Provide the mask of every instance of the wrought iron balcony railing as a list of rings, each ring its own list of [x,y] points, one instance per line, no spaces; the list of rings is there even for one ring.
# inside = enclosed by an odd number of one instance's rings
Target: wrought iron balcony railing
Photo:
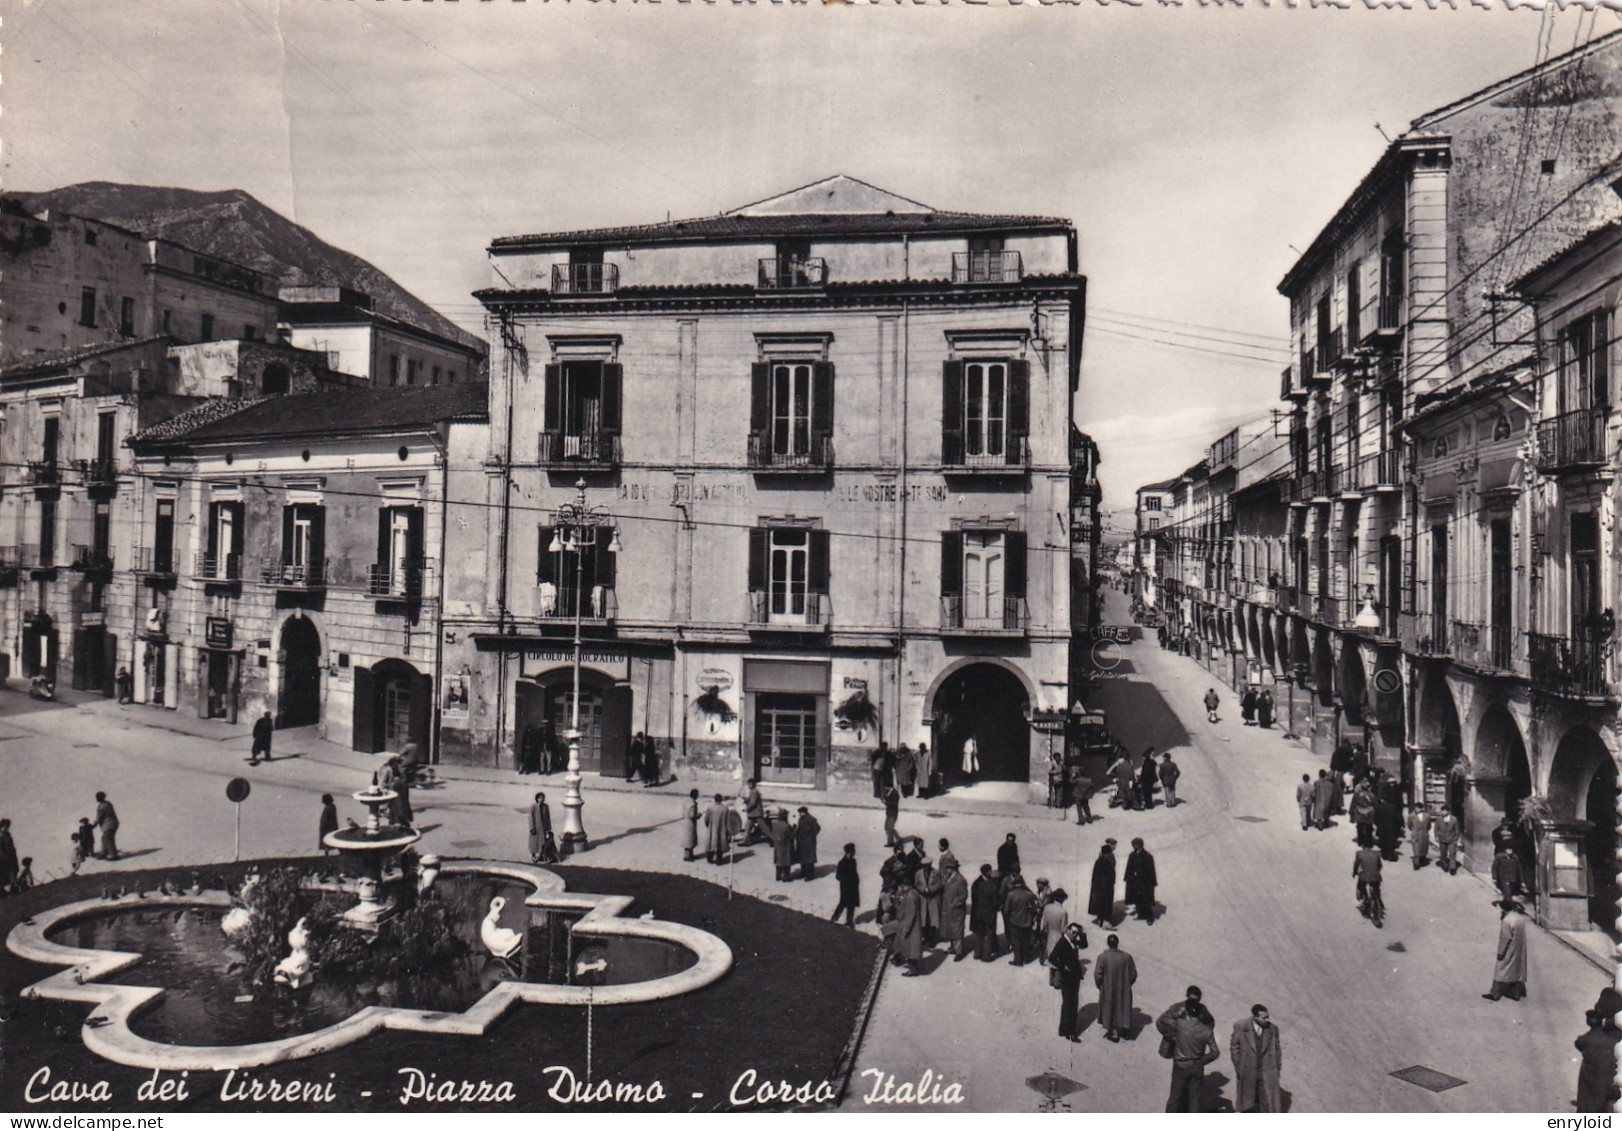
[[[242,566],[241,555],[237,554],[216,555],[203,552],[195,556],[193,578],[206,581],[226,581],[235,582],[242,580]]]
[[[159,555],[154,547],[142,547],[137,550],[133,569],[136,573],[157,576],[173,576],[176,572],[175,567],[176,555],[172,549],[163,555]]]
[[[1443,657],[1451,655],[1447,619],[1431,613],[1402,613],[1399,622],[1399,638],[1405,651],[1418,656]]]
[[[71,547],[72,557],[72,569],[88,573],[110,573],[114,567],[110,551],[107,547],[92,545],[75,545]]]
[[[1029,463],[1029,447],[1027,437],[1020,435],[1002,437],[966,436],[962,430],[946,430],[942,438],[942,463],[948,469],[1003,471],[1026,468]]]
[[[829,624],[831,611],[828,595],[821,592],[788,588],[775,588],[771,590],[751,590],[748,594],[748,623],[751,627],[792,629],[825,628]]]
[[[48,486],[57,484],[60,480],[60,467],[55,461],[29,461],[27,465],[27,482],[32,485],[39,486]]]
[[[555,264],[552,269],[552,285],[551,290],[554,295],[588,295],[611,294],[617,290],[619,279],[619,270],[616,264]]]
[[[1401,306],[1402,295],[1394,291],[1383,291],[1378,300],[1378,312],[1377,325],[1371,329],[1381,334],[1393,334],[1402,331]]]
[[[1023,633],[1030,626],[1026,599],[1009,597],[975,602],[955,595],[943,595],[941,599],[941,630],[969,633]]]
[[[1356,467],[1357,486],[1364,490],[1386,490],[1400,488],[1398,452],[1393,448],[1362,457]]]
[[[541,432],[539,446],[539,462],[544,466],[593,466],[606,467],[618,465],[621,461],[621,446],[619,433],[598,430],[583,432]]]
[[[1022,258],[1018,251],[982,252],[958,252],[953,254],[953,269],[952,282],[957,283],[1018,283],[1022,277]]]
[[[1538,470],[1547,473],[1601,466],[1607,462],[1606,442],[1606,418],[1610,410],[1603,406],[1575,410],[1537,423],[1537,464]]]
[[[1510,625],[1490,625],[1454,620],[1452,624],[1451,641],[1454,657],[1458,662],[1486,670],[1508,672],[1513,670],[1514,658],[1513,651],[1514,633]]]
[[[770,434],[755,433],[748,436],[748,461],[752,469],[822,471],[834,465],[832,436],[816,435],[799,438],[802,442],[789,443],[788,450],[779,450]]]
[[[115,482],[117,475],[116,462],[111,458],[96,458],[77,460],[77,466],[81,479],[88,485],[103,485]]]
[[[826,264],[822,257],[781,256],[760,259],[758,266],[758,288],[764,290],[782,290],[815,288],[823,286],[826,281]]]
[[[557,586],[544,582],[538,587],[537,614],[540,620],[572,622],[578,613],[581,620],[588,623],[607,623],[617,619],[617,597],[614,587],[598,585],[577,588],[573,585]]]
[[[1533,687],[1557,695],[1578,698],[1604,698],[1608,691],[1605,668],[1609,639],[1600,629],[1589,627],[1576,630],[1571,636],[1528,633],[1528,660]]]
[[[368,595],[378,598],[417,599],[424,595],[429,567],[421,561],[401,561],[370,565],[368,573]]]
[[[261,584],[285,590],[308,590],[325,588],[327,580],[326,561],[287,561],[277,558],[268,558],[261,561],[260,574]]]

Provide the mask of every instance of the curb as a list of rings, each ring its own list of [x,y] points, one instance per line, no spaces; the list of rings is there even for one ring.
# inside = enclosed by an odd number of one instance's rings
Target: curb
[[[856,1061],[891,954],[888,947],[881,947],[875,959],[875,966],[858,1013],[851,1037],[836,1063],[834,1075],[837,1082],[837,1091],[835,1101],[827,1110],[836,1110],[845,1100],[849,1087],[849,1081],[855,1069]]]

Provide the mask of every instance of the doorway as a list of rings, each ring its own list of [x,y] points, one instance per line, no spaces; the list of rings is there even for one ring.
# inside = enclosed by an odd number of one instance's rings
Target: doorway
[[[754,743],[755,749],[755,776],[762,781],[806,785],[816,785],[818,746],[817,737],[818,697],[813,695],[763,692],[755,697]]]
[[[1023,782],[1030,780],[1030,728],[1027,721],[1028,697],[1019,677],[996,663],[971,663],[945,678],[933,700],[934,733],[933,738],[945,784],[966,784],[976,780]],[[965,743],[972,737],[978,750],[979,773],[964,770],[963,761]]]
[[[318,631],[306,617],[289,619],[282,628],[283,678],[280,704],[280,726],[286,728],[316,725],[321,719],[320,683],[321,665],[321,645]]]
[[[206,654],[207,660],[206,683],[206,718],[222,718],[229,719],[233,717],[231,680],[232,672],[232,658],[230,653],[209,650]]]

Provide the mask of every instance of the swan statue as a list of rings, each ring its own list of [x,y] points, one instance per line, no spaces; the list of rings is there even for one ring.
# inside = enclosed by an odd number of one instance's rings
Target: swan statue
[[[286,938],[292,952],[274,968],[274,979],[276,983],[286,985],[293,989],[300,988],[311,980],[311,960],[307,949],[310,941],[305,918],[300,918]]]
[[[220,926],[223,933],[229,938],[236,939],[245,933],[253,923],[254,913],[245,907],[233,906],[221,919]]]
[[[499,926],[498,921],[500,914],[506,903],[504,897],[496,896],[491,901],[489,912],[481,925],[480,936],[482,942],[493,956],[504,959],[510,958],[522,948],[523,936],[517,931]]]
[[[418,897],[426,896],[433,887],[440,873],[441,865],[440,858],[434,854],[427,854],[421,857],[417,888]]]

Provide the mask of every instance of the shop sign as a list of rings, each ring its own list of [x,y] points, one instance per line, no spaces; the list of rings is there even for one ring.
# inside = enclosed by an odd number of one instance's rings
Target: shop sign
[[[230,649],[233,645],[233,627],[231,622],[228,618],[211,616],[206,618],[205,627],[205,640],[208,647],[219,649]]]
[[[868,683],[866,679],[847,676],[843,678],[843,688],[850,691],[867,691],[868,687]]]
[[[573,663],[575,656],[573,651],[551,651],[529,650],[524,653],[526,659],[546,663]],[[626,656],[602,652],[582,651],[579,657],[583,664],[611,664],[623,662]]]

